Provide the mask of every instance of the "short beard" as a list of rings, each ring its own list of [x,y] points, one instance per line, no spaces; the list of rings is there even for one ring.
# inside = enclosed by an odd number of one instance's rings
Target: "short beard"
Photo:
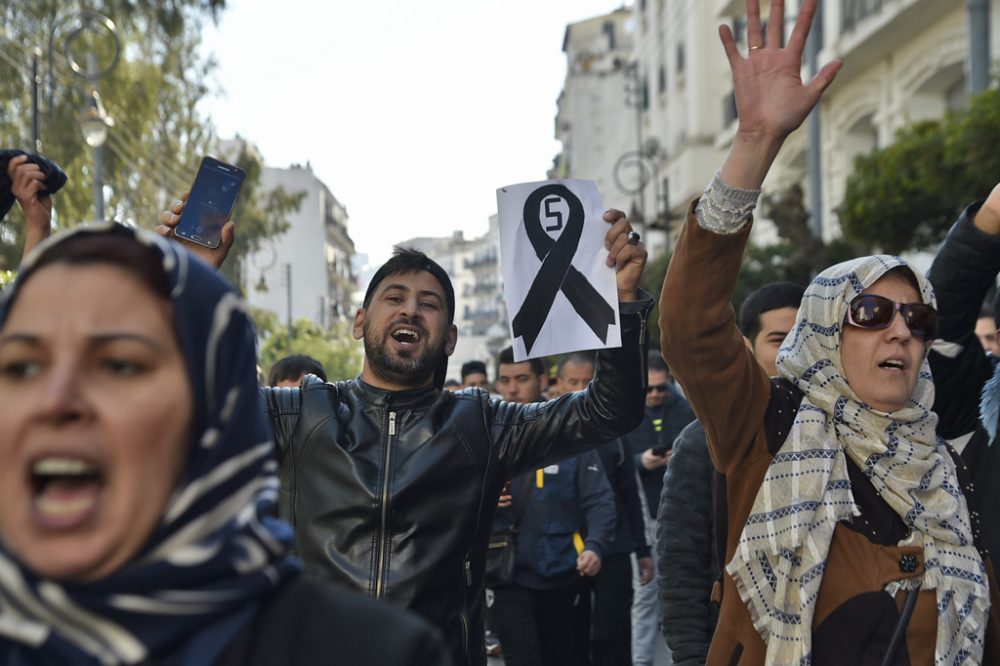
[[[437,347],[426,347],[421,355],[411,358],[403,358],[389,353],[388,348],[390,336],[384,331],[381,336],[373,334],[370,323],[366,320],[363,324],[363,340],[366,359],[374,374],[390,383],[413,388],[421,387],[432,383],[436,369],[445,357],[443,339]]]

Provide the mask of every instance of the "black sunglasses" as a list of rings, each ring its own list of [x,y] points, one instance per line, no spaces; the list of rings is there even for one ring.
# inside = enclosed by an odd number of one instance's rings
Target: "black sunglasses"
[[[662,392],[667,392],[668,388],[668,384],[660,384],[647,386],[646,391],[648,393],[659,392],[664,393]]]
[[[871,294],[862,294],[853,299],[848,308],[847,323],[860,328],[869,329],[884,329],[890,326],[897,311],[903,316],[904,322],[914,336],[927,340],[935,338],[937,333],[938,313],[932,306],[921,303],[897,303],[887,298]]]

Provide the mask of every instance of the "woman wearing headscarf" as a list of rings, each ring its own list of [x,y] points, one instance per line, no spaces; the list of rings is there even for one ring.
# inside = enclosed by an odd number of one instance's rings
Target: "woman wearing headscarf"
[[[420,620],[357,596],[301,579],[299,562],[289,555],[292,528],[274,517],[278,486],[273,444],[257,397],[253,330],[241,300],[209,266],[158,236],[113,224],[82,229],[47,240],[30,255],[0,307],[0,517],[0,664],[27,664],[446,664],[440,640]]]
[[[927,664],[998,663],[998,627],[990,607],[996,588],[971,506],[967,469],[935,433],[934,388],[925,356],[937,322],[933,292],[927,281],[898,257],[864,257],[820,272],[806,291],[795,324],[777,356],[778,377],[769,379],[742,340],[730,305],[760,186],[784,139],[801,124],[841,65],[829,63],[805,86],[800,77],[802,52],[816,6],[815,0],[803,0],[787,46],[783,46],[784,2],[773,0],[766,36],[761,26],[759,0],[747,0],[747,54],[740,54],[728,25],[719,30],[732,72],[740,123],[728,156],[701,199],[693,203],[669,265],[660,301],[663,352],[705,428],[713,462],[726,478],[725,571],[722,582],[720,619],[708,657],[708,664]]]

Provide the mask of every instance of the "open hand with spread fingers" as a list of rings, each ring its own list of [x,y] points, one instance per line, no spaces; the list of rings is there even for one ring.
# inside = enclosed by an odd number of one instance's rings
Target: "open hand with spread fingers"
[[[786,45],[782,46],[785,21],[784,0],[772,0],[765,36],[760,17],[760,0],[746,0],[748,48],[746,56],[740,53],[729,25],[720,26],[719,33],[730,66],[738,115],[738,128],[730,155],[721,172],[723,180],[733,186],[748,189],[758,188],[786,137],[799,127],[818,102],[823,92],[833,81],[843,62],[835,61],[827,64],[807,83],[803,83],[801,75],[802,55],[816,10],[818,0],[802,0],[794,27]]]

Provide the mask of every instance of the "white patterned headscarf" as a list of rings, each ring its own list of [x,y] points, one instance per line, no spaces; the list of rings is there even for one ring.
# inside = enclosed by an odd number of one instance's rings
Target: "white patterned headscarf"
[[[251,620],[264,597],[300,570],[301,564],[290,556],[292,528],[275,517],[278,491],[277,463],[272,438],[256,388],[255,333],[242,301],[216,271],[174,243],[155,235],[113,223],[81,227],[41,243],[23,265],[17,281],[0,304],[0,326],[24,284],[49,251],[80,236],[124,237],[151,248],[161,263],[173,307],[175,331],[186,362],[193,408],[186,466],[156,528],[133,559],[101,580],[69,581],[44,578],[30,569],[0,540],[0,665],[44,664],[79,666],[130,664],[166,661],[191,666],[215,664],[234,636]]]
[[[935,390],[926,357],[922,364],[916,389],[907,406],[890,414],[874,409],[860,401],[845,379],[840,350],[842,328],[850,301],[889,271],[908,264],[895,256],[870,256],[835,265],[816,277],[806,291],[793,328],[776,357],[778,372],[805,394],[789,435],[771,463],[727,569],[751,613],[754,625],[767,644],[767,664],[811,664],[811,634],[815,609],[835,524],[858,515],[846,466],[855,463],[886,502],[900,516],[912,534],[897,545],[922,547],[925,565],[922,577],[891,583],[885,591],[892,595],[919,582],[922,589],[936,591],[938,612],[935,664],[981,663],[989,600],[986,572],[973,538],[968,507],[958,481],[954,462],[936,435],[937,416],[931,411]],[[931,284],[914,270],[923,302],[936,306]]]

